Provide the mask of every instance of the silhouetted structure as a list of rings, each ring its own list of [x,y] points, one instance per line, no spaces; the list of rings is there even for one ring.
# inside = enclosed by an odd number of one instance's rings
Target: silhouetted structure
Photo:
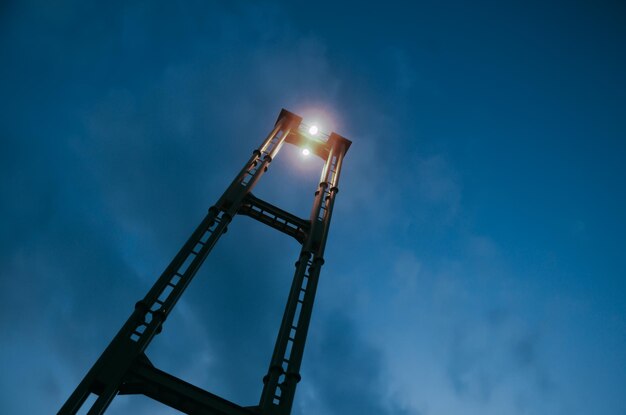
[[[143,299],[137,302],[132,314],[60,410],[58,414],[67,415],[77,413],[91,393],[98,396],[88,412],[89,415],[102,414],[117,394],[142,394],[187,414],[239,414],[286,415],[290,413],[297,384],[300,379],[300,367],[325,247],[343,158],[351,145],[350,141],[335,133],[317,139],[315,129],[307,130],[300,117],[283,109],[280,113],[274,128],[213,207]],[[235,214],[246,215],[295,238],[302,246],[285,310],[267,375],[263,378],[264,386],[258,406],[243,407],[214,395],[154,367],[144,352],[153,337],[161,331],[162,324]],[[251,192],[285,142],[299,146],[322,158],[325,162],[309,220],[302,219],[255,197]]]

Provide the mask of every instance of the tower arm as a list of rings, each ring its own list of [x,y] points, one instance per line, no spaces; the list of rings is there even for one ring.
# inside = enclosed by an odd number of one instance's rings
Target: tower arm
[[[310,229],[310,221],[302,219],[265,201],[261,200],[250,193],[246,195],[243,203],[237,213],[248,216],[284,233],[295,238],[298,242],[303,243]]]

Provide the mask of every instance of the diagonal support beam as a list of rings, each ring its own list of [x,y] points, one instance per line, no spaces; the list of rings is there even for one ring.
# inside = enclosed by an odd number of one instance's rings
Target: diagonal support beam
[[[190,415],[258,415],[252,409],[245,408],[211,393],[160,370],[153,366],[148,361],[138,362],[131,368],[129,380],[120,386],[119,394],[142,394],[184,413]]]
[[[256,219],[256,220],[295,238],[298,242],[303,243],[310,229],[310,221],[302,219],[265,201],[262,200],[249,193],[245,198],[243,203],[237,213]]]

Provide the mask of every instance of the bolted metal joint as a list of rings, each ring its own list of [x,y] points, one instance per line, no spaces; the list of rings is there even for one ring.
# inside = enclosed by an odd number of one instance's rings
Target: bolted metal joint
[[[287,372],[285,377],[291,380],[295,380],[296,383],[299,383],[301,379],[301,375],[299,373],[293,372]]]
[[[159,309],[153,312],[153,318],[154,318],[161,324],[166,321],[167,317],[167,315],[166,311],[162,308]]]
[[[135,303],[135,310],[142,311],[140,312],[147,313],[149,309],[149,308],[148,304],[143,300],[141,300]]]

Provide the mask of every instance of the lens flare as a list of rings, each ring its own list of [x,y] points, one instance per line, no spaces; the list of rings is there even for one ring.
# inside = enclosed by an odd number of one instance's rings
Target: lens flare
[[[308,156],[310,154],[310,150],[306,148],[302,150],[302,154],[305,156]]]

